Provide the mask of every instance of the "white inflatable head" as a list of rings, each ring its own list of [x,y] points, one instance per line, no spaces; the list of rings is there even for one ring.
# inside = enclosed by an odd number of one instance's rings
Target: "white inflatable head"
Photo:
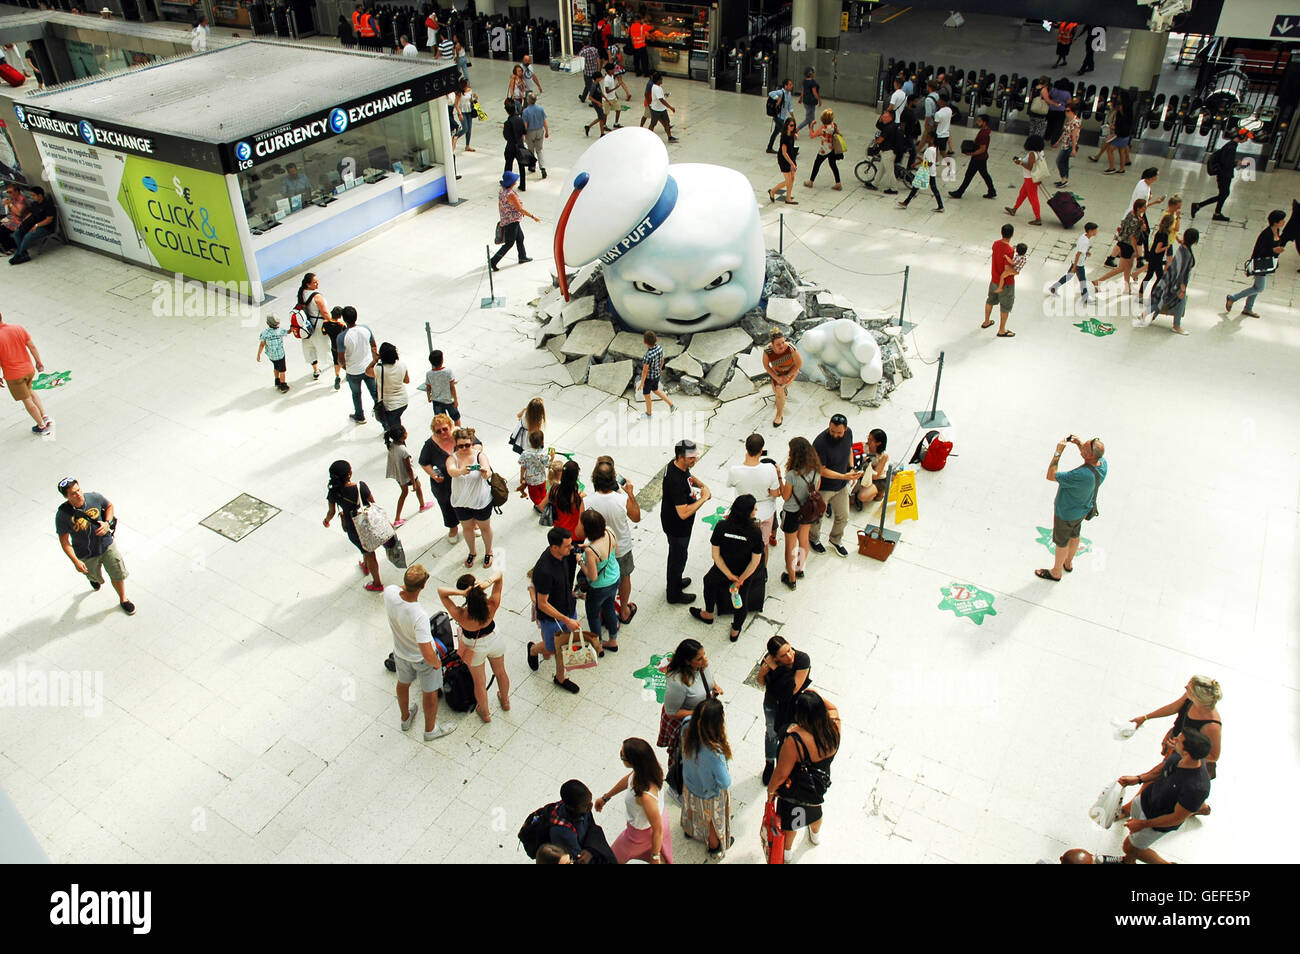
[[[765,278],[765,257],[757,204],[749,181],[736,170],[708,164],[668,164],[666,149],[658,136],[641,128],[626,128],[603,137],[583,154],[565,188],[564,205],[581,182],[581,191],[556,234],[556,246],[567,267],[601,259],[612,307],[630,328],[674,334],[727,327],[760,302]]]
[[[851,319],[839,318],[809,329],[800,339],[798,346],[802,353],[834,371],[842,378],[859,378],[866,384],[877,384],[883,376],[883,361],[879,346],[871,332]]]

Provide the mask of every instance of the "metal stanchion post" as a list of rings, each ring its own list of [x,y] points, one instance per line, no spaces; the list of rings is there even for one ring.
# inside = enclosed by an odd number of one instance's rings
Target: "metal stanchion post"
[[[898,326],[903,329],[904,333],[910,331],[915,327],[914,323],[905,320],[906,305],[910,272],[910,266],[905,266],[904,273],[902,294]]]
[[[945,414],[938,409],[938,398],[945,352],[940,352],[931,409],[914,412],[916,418],[921,425],[932,427],[945,427],[951,425]]]
[[[784,213],[779,213],[779,253],[783,255],[784,235]]]
[[[495,297],[493,275],[494,273],[491,264],[491,251],[490,246],[485,246],[485,255],[487,260],[489,284],[489,296],[481,299],[481,308],[485,309],[504,306],[505,302],[505,297]]]

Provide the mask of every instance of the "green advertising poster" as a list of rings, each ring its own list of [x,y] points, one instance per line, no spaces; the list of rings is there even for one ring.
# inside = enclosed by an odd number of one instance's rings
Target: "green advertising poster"
[[[248,282],[248,273],[238,236],[225,180],[221,175],[136,156],[126,156],[117,200],[130,219],[140,240],[144,243],[160,268],[200,281]]]

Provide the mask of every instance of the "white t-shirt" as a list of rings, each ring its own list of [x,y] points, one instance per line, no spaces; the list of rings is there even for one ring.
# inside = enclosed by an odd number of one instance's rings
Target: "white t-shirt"
[[[666,112],[667,108],[664,103],[665,95],[661,85],[656,84],[651,87],[651,109],[660,112]]]
[[[892,93],[889,104],[889,107],[894,113],[896,117],[899,110],[906,104],[907,98],[907,94],[901,87]]]
[[[419,602],[407,602],[400,597],[401,589],[398,585],[387,585],[384,590],[385,607],[394,639],[394,655],[410,662],[424,661],[424,657],[419,648],[419,644],[432,643],[429,615]]]
[[[412,57],[418,57],[418,48],[408,41],[401,51],[403,56]]]
[[[616,556],[626,556],[632,549],[632,523],[627,514],[627,496],[622,490],[607,493],[591,492],[584,499],[585,509],[596,511],[604,517],[608,530],[614,533],[617,540]]]
[[[1029,169],[1030,157],[1032,157],[1035,170],[1039,163],[1044,161],[1041,154],[1032,150],[1027,152],[1022,162],[1022,166],[1023,176],[1026,181],[1032,179],[1034,170]]]
[[[937,147],[933,145],[926,147],[922,154],[922,159],[929,167],[932,175],[936,173],[935,166],[937,162]]]
[[[1079,236],[1076,242],[1074,252],[1078,254],[1078,264],[1082,265],[1089,253],[1091,244],[1091,239],[1084,233]]]
[[[756,503],[754,519],[761,524],[775,514],[776,499],[769,494],[770,490],[779,490],[780,484],[776,468],[769,463],[760,463],[754,466],[743,464],[735,465],[730,468],[727,482],[727,486],[737,488],[738,494],[751,494],[755,499]]]
[[[606,75],[601,82],[602,93],[604,100],[614,100],[617,98],[618,80],[615,76]]]
[[[936,138],[948,138],[950,134],[950,125],[952,117],[952,109],[948,106],[944,106],[936,111],[934,118],[936,126]]]
[[[357,325],[345,332],[343,340],[344,345],[345,367],[346,374],[363,375],[372,360],[371,345],[373,338],[369,329],[363,326]]]
[[[382,386],[379,396],[386,409],[393,410],[406,406],[409,402],[405,380],[409,371],[404,363],[400,359],[391,365],[380,363],[376,365],[375,372],[377,383]]]
[[[1128,209],[1131,211],[1135,202],[1140,199],[1149,204],[1151,196],[1151,186],[1143,179],[1139,179],[1131,195]]]

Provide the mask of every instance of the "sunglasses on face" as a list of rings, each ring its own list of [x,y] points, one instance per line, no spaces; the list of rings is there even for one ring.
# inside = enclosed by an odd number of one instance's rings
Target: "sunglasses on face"
[[[472,445],[468,443],[462,444],[456,444],[456,449],[468,449],[472,447]]]

